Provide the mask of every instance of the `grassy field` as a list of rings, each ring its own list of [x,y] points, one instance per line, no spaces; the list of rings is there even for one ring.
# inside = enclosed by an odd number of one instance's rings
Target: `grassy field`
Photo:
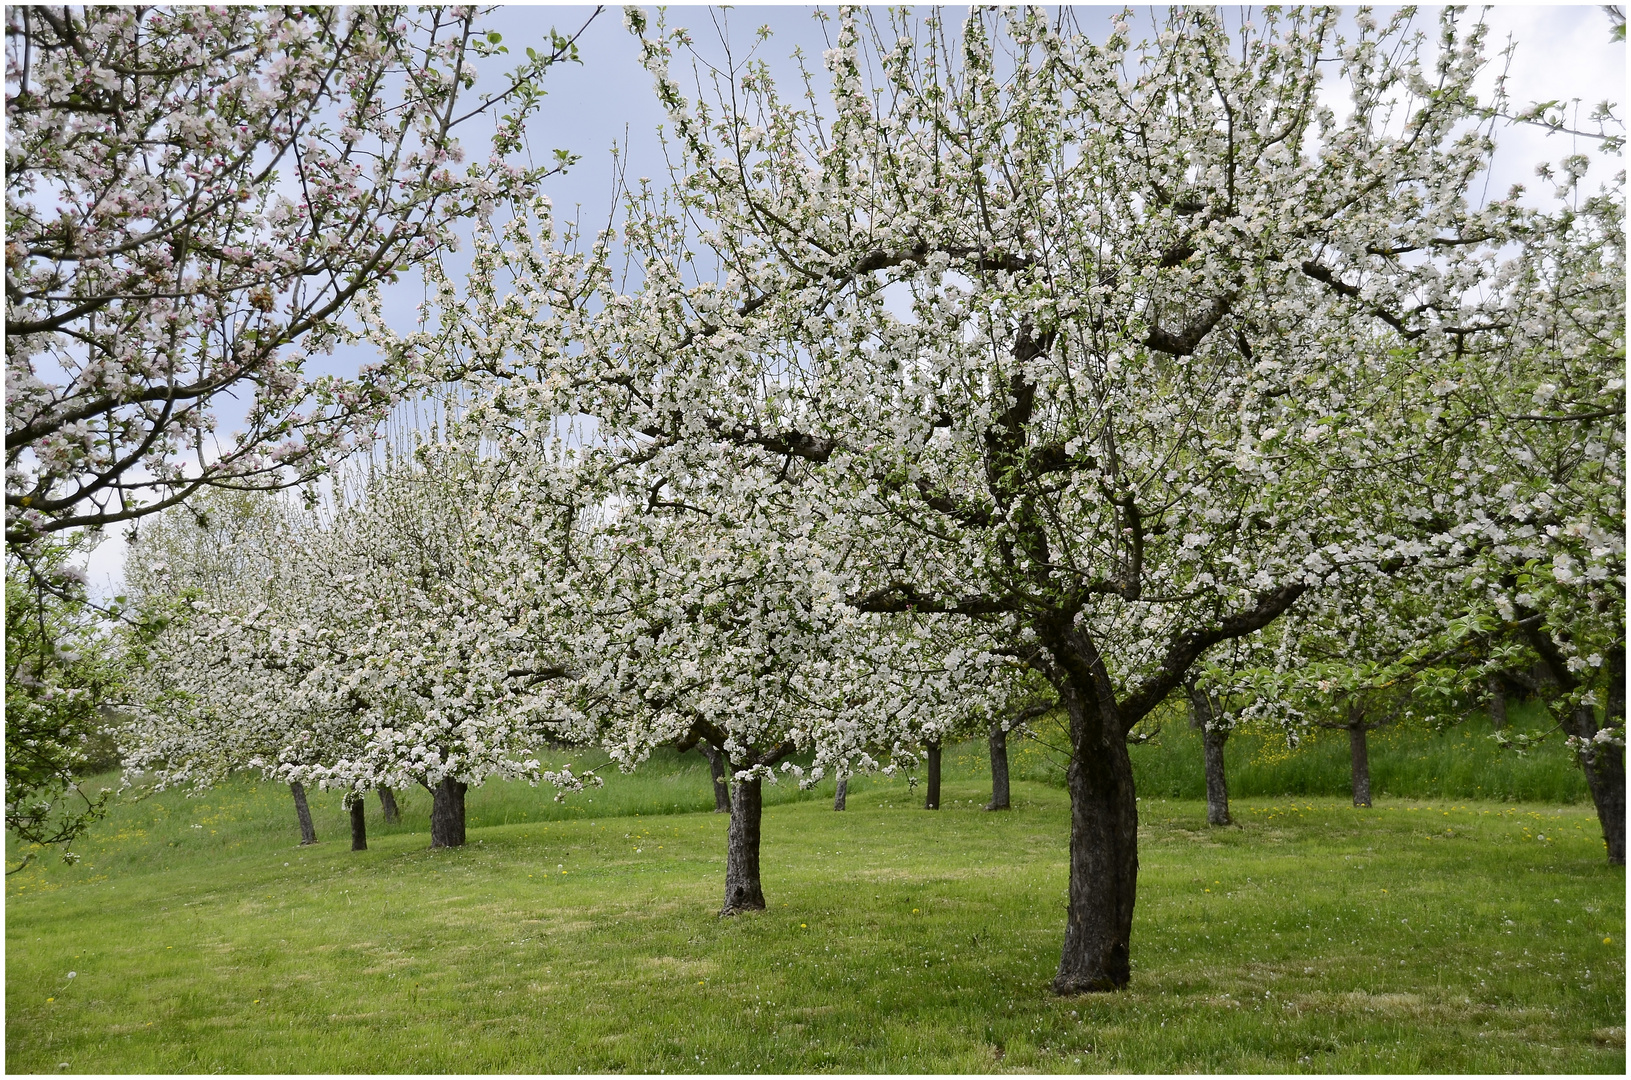
[[[384,829],[370,803],[371,850],[351,853],[337,796],[313,797],[321,845],[300,849],[286,788],[243,780],[196,800],[168,794],[121,807],[78,846],[80,865],[35,865],[7,879],[6,1063],[9,1072],[961,1071],[1624,1072],[1625,875],[1607,866],[1590,806],[1384,799],[1365,812],[1328,797],[1236,800],[1239,828],[1207,829],[1201,803],[1150,797],[1141,804],[1142,869],[1129,991],[1062,1000],[1047,993],[1063,929],[1068,800],[1055,786],[1021,781],[1012,813],[979,812],[988,794],[979,745],[949,755],[944,811],[927,814],[902,780],[858,779],[846,814],[831,812],[828,792],[776,787],[764,825],[765,913],[720,921],[725,817],[712,814],[705,767],[676,757],[564,805],[520,784],[473,790],[468,847],[428,851],[426,792],[404,793],[405,823]]]

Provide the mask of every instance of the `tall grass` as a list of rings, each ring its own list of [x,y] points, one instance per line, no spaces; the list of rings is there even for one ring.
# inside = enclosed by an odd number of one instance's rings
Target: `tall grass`
[[[1486,717],[1478,715],[1443,733],[1403,727],[1385,728],[1370,734],[1372,789],[1377,798],[1406,799],[1448,798],[1525,802],[1578,803],[1589,797],[1582,774],[1556,739],[1522,757],[1493,743]],[[557,799],[551,786],[492,782],[471,789],[467,797],[467,826],[472,829],[533,823],[592,822],[601,818],[650,817],[711,811],[714,804],[707,762],[698,753],[661,748],[635,772],[621,775],[601,751],[557,752],[547,757],[546,768],[570,764],[576,774],[595,769],[606,784]],[[121,803],[97,834],[164,835],[160,847],[207,842],[213,820],[235,822],[233,835],[242,838],[246,830],[281,843],[295,828],[295,815],[286,787],[245,776],[196,800],[168,797]],[[1348,738],[1342,731],[1317,731],[1291,749],[1279,735],[1245,732],[1230,737],[1225,754],[1232,798],[1346,797],[1350,791]],[[1177,716],[1149,742],[1131,747],[1136,784],[1142,798],[1203,799],[1205,787],[1200,736]],[[1009,741],[1013,778],[1064,786],[1063,737],[1043,730],[1038,738]],[[399,824],[383,825],[370,797],[369,835],[429,834],[430,793],[416,787],[395,792],[402,816]],[[983,741],[948,747],[943,762],[947,782],[989,783],[987,751]],[[850,780],[852,797],[876,788],[881,806],[921,805],[924,790],[894,778],[858,776]],[[348,819],[337,793],[310,792],[320,840],[336,842],[348,836]],[[766,806],[832,800],[834,787],[831,779],[805,790],[788,778],[763,787]],[[1540,706],[1513,706],[1508,730],[1535,732],[1548,722]],[[87,782],[89,788],[117,785],[116,774]],[[170,820],[178,812],[188,820],[180,826]]]
[[[1522,756],[1495,744],[1487,717],[1478,713],[1442,733],[1412,726],[1391,726],[1369,733],[1372,795],[1389,798],[1444,798],[1571,803],[1587,800],[1588,792],[1583,776],[1557,738]],[[1230,737],[1224,753],[1231,797],[1344,796],[1350,793],[1350,756],[1347,732],[1316,729],[1292,749],[1279,733],[1241,732]],[[1136,783],[1141,796],[1197,799],[1205,796],[1201,738],[1180,715],[1166,722],[1152,741],[1130,748]],[[1040,741],[1014,741],[1012,766],[1016,776],[1059,785],[1064,783],[1064,758],[1052,745],[1064,740],[1043,729]],[[1537,732],[1551,725],[1542,705],[1514,703],[1510,710],[1508,732]]]

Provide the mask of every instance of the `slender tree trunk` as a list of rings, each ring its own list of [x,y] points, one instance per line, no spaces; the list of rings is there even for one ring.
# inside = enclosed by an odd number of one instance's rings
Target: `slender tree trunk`
[[[400,820],[400,815],[393,791],[390,787],[381,786],[378,791],[383,814],[383,819],[386,824],[397,824]]]
[[[1505,682],[1499,674],[1492,674],[1486,679],[1488,713],[1492,729],[1498,731],[1505,728],[1507,721],[1507,703]]]
[[[1368,757],[1367,731],[1362,717],[1351,719],[1347,728],[1350,742],[1352,802],[1354,806],[1368,808],[1372,806],[1370,771]]]
[[[290,788],[294,801],[302,838],[300,842],[302,846],[317,844],[317,839],[303,784],[296,782],[291,782]]]
[[[1221,724],[1220,711],[1209,692],[1190,682],[1185,685],[1191,708],[1191,727],[1201,731],[1207,799],[1207,821],[1212,826],[1226,826],[1231,824],[1224,757],[1224,749],[1229,733]]]
[[[433,801],[431,815],[432,848],[462,846],[466,840],[465,817],[465,795],[468,788],[466,784],[447,776],[433,790]]]
[[[348,799],[349,807],[352,843],[351,850],[356,851],[363,851],[367,849],[365,814],[365,808],[366,802],[363,793],[358,792]]]
[[[697,749],[708,759],[715,801],[715,813],[731,813],[731,804],[729,786],[725,776],[723,756],[717,749],[705,742],[698,742]]]
[[[846,810],[848,777],[844,777],[837,781],[834,805],[834,811],[842,811]]]
[[[1230,733],[1220,728],[1206,730],[1202,733],[1207,796],[1207,819],[1210,826],[1226,826],[1231,824],[1224,756],[1224,749]]]
[[[937,742],[927,743],[927,792],[925,809],[937,811],[940,807],[941,767],[941,745]]]
[[[1137,810],[1133,777],[1125,736],[1115,704],[1098,699],[1092,686],[1082,687],[1072,678],[1059,687],[1071,723],[1072,753],[1066,776],[1071,802],[1070,874],[1067,922],[1061,963],[1052,987],[1059,995],[1124,988],[1130,977],[1130,941],[1137,880]],[[1094,662],[1098,658],[1089,641],[1081,647]]]
[[[727,836],[727,857],[725,897],[721,915],[727,916],[750,910],[763,910],[766,906],[761,884],[759,856],[762,807],[761,779],[756,776],[748,780],[738,779],[732,786],[732,810]]]
[[[984,808],[989,811],[1010,809],[1010,781],[1006,737],[1007,733],[999,723],[991,726],[988,741],[992,779],[992,795],[990,803]]]

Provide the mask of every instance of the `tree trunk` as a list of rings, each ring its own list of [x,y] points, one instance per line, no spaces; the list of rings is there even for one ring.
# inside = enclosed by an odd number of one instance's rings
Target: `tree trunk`
[[[844,777],[837,781],[834,805],[834,811],[842,811],[846,810],[848,777]]]
[[[432,848],[462,846],[466,841],[465,818],[465,796],[468,785],[447,776],[433,790],[433,801],[431,815]]]
[[[1007,733],[1000,724],[992,724],[988,740],[992,779],[992,797],[985,809],[989,811],[1010,809],[1010,784],[1006,737]]]
[[[725,775],[722,754],[717,749],[705,742],[698,742],[697,749],[708,759],[715,801],[714,813],[731,813],[730,791]]]
[[[1185,685],[1191,708],[1191,727],[1200,730],[1202,737],[1204,770],[1206,782],[1208,824],[1215,826],[1231,825],[1223,749],[1230,733],[1221,724],[1220,711],[1210,693],[1190,682]]]
[[[1489,676],[1486,682],[1487,690],[1487,707],[1492,730],[1498,731],[1505,728],[1507,720],[1507,706],[1505,682],[1498,673]]]
[[[317,843],[317,839],[303,784],[296,782],[291,782],[290,788],[294,801],[302,838],[300,842],[302,846],[311,845]]]
[[[1219,728],[1205,730],[1202,735],[1207,795],[1207,819],[1210,826],[1226,826],[1231,824],[1224,757],[1224,748],[1230,733],[1226,730]]]
[[[1595,744],[1578,755],[1600,820],[1609,863],[1625,866],[1626,801],[1624,748],[1610,744]],[[1625,710],[1625,656],[1622,645],[1610,650],[1607,661],[1609,674],[1602,727],[1618,726],[1623,734]],[[1585,740],[1592,740],[1599,728],[1595,709],[1589,705],[1574,710],[1570,734]]]
[[[1624,750],[1612,745],[1594,745],[1578,754],[1599,817],[1609,862],[1615,865],[1625,865],[1626,800]],[[1594,706],[1583,706],[1575,710],[1571,734],[1590,741],[1599,728]]]
[[[1133,777],[1125,736],[1115,704],[1088,697],[1072,678],[1059,687],[1071,723],[1072,753],[1066,776],[1071,802],[1070,875],[1066,933],[1059,970],[1051,988],[1060,994],[1115,990],[1125,986],[1130,979],[1130,940],[1137,880],[1137,810]]]
[[[1368,756],[1367,731],[1362,718],[1351,721],[1347,728],[1350,742],[1352,802],[1354,806],[1368,808],[1372,806],[1370,774]]]
[[[727,836],[727,857],[725,899],[721,915],[727,916],[750,910],[764,910],[766,905],[761,886],[759,856],[762,807],[761,779],[757,776],[747,780],[738,779],[732,786],[732,807]]]
[[[383,819],[386,824],[395,824],[400,822],[400,815],[393,791],[389,787],[381,786],[378,791],[383,814]]]
[[[349,807],[352,843],[351,850],[356,851],[363,851],[367,849],[365,814],[365,796],[359,792],[348,799]]]
[[[925,810],[936,810],[940,809],[941,749],[939,742],[927,743],[927,792]]]

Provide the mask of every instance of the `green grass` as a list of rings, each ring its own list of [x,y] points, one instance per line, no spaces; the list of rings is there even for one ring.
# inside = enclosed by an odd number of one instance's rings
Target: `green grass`
[[[171,793],[121,807],[79,845],[80,865],[35,865],[7,879],[6,1066],[10,1072],[839,1071],[1624,1072],[1624,871],[1607,867],[1590,807],[1382,798],[1371,812],[1328,798],[1237,799],[1238,828],[1207,829],[1199,802],[1145,799],[1132,987],[1121,993],[1058,1000],[1046,991],[1062,936],[1068,806],[1062,790],[1032,781],[1015,784],[1016,810],[988,815],[981,745],[948,754],[944,811],[927,814],[902,780],[857,782],[845,815],[830,811],[830,785],[802,797],[783,784],[765,816],[763,857],[768,912],[721,921],[724,816],[711,814],[706,769],[673,757],[564,805],[525,785],[489,785],[470,793],[470,844],[459,850],[428,851],[425,792],[405,793],[406,822],[384,830],[370,802],[371,850],[351,854],[338,797],[313,796],[321,845],[300,849],[286,788],[242,780],[195,800]]]
[[[1584,778],[1557,736],[1524,755],[1497,746],[1486,718],[1479,714],[1441,733],[1410,726],[1384,727],[1368,735],[1373,795],[1384,797],[1575,803],[1590,799]],[[1351,796],[1349,743],[1346,731],[1315,729],[1294,749],[1288,749],[1283,736],[1246,731],[1233,735],[1225,746],[1226,770],[1231,797]],[[1199,733],[1190,729],[1184,716],[1166,722],[1152,742],[1131,747],[1137,787],[1141,794],[1157,797],[1202,799],[1206,793]],[[1064,758],[1034,742],[1015,742],[1013,756],[1014,775],[1063,786]],[[1536,732],[1551,725],[1542,705],[1513,703],[1508,732]]]

